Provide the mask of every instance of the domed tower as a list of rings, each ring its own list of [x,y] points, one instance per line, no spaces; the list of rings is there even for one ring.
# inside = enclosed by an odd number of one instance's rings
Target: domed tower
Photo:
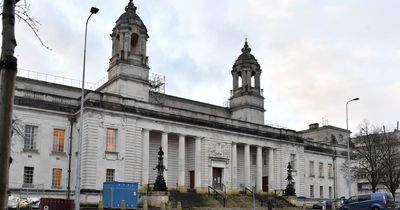
[[[230,103],[231,114],[232,118],[249,122],[260,124],[264,124],[264,98],[262,95],[262,91],[260,87],[260,83],[261,69],[259,64],[255,58],[251,53],[251,49],[248,45],[247,38],[244,45],[242,49],[242,54],[238,58],[233,66],[231,73],[233,78],[233,89],[231,94]]]
[[[125,11],[118,19],[111,35],[112,41],[112,58],[111,56],[108,72],[108,82],[102,87],[100,91],[114,93],[126,97],[131,97],[140,100],[148,101],[149,90],[148,86],[149,82],[149,73],[148,58],[146,54],[146,47],[147,39],[149,38],[146,27],[136,12],[136,8],[132,0],[129,0],[129,4],[125,7]]]

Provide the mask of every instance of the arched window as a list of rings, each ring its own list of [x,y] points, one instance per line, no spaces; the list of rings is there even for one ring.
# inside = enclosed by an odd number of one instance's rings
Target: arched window
[[[138,40],[139,36],[138,35],[134,33],[134,34],[131,35],[131,52],[135,54],[137,54],[137,49],[136,49],[138,44]]]
[[[242,76],[241,72],[238,72],[238,82],[237,80],[238,84],[238,88],[241,88],[242,86]]]
[[[255,87],[255,77],[256,73],[253,71],[251,74],[251,87]]]

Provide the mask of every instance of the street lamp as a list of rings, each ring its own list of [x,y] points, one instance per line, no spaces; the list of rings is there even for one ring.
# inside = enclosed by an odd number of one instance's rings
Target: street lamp
[[[347,180],[348,184],[349,198],[351,195],[351,176],[350,159],[350,133],[348,138],[347,145],[347,150],[348,148],[347,155],[347,161],[349,165],[348,166],[348,175]],[[346,130],[349,131],[348,124],[348,105],[350,102],[359,100],[359,98],[355,98],[346,102]]]
[[[83,135],[83,120],[84,98],[84,93],[85,75],[86,57],[86,53],[87,33],[88,23],[91,16],[99,11],[99,9],[95,7],[91,7],[90,12],[90,14],[87,19],[85,29],[84,49],[83,62],[82,83],[81,94],[81,98],[80,119],[80,130],[79,134],[78,153],[77,163],[76,176],[75,197],[75,210],[80,210],[80,193],[81,171],[81,159]]]

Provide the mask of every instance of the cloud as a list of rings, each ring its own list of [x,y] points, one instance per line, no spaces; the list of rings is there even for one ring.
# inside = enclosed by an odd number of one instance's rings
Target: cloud
[[[189,0],[150,0],[148,1],[135,1],[138,13],[146,25],[149,32],[148,49],[151,72],[166,75],[166,89],[168,94],[220,105],[228,98],[232,83],[230,70],[242,47],[246,35],[252,51],[262,67],[262,84],[267,112],[266,117],[268,122],[298,130],[306,128],[309,123],[320,122],[323,116],[333,125],[345,127],[344,106],[346,101],[355,97],[361,97],[360,101],[351,104],[351,113],[350,128],[354,129],[364,119],[369,119],[374,124],[395,123],[400,115],[398,109],[400,105],[399,93],[400,59],[400,29],[397,22],[400,16],[397,10],[400,5],[399,1],[392,0],[381,2],[371,0],[339,1],[283,0],[276,1],[268,0],[243,1],[239,0]],[[87,80],[94,82],[105,76],[111,54],[111,41],[109,35],[115,23],[128,1],[110,1],[102,0],[80,1],[60,1],[39,0],[30,2],[32,15],[42,23],[40,34],[53,51],[43,49],[33,35],[23,24],[18,23],[17,37],[19,45],[16,52],[19,59],[19,66],[28,69],[77,79],[81,79],[84,26],[90,6],[94,5],[100,7],[100,12],[90,19],[88,38]]]

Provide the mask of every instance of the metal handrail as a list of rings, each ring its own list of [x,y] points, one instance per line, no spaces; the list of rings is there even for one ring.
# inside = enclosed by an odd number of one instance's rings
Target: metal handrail
[[[254,195],[254,197],[261,203],[261,207],[262,205],[263,207],[265,202],[268,202],[266,201],[256,193],[255,193],[250,189],[246,187],[245,188],[245,193],[246,195],[248,190],[253,197],[253,193]]]
[[[225,208],[226,204],[226,197],[222,194],[217,191],[217,190],[210,186],[208,186],[208,195],[212,195],[210,194],[212,193],[215,200],[219,200],[217,199],[220,198],[222,199],[222,203]],[[213,192],[210,192],[211,191]]]

